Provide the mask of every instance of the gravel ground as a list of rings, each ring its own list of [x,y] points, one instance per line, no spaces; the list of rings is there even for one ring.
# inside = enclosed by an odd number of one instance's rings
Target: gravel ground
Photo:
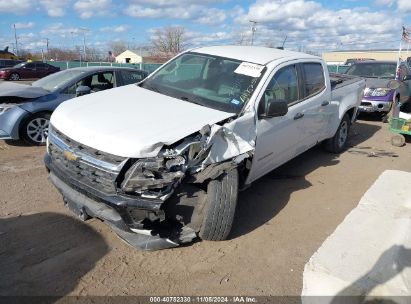
[[[228,241],[220,242],[199,242],[180,248],[151,252],[136,250],[123,242],[103,223],[95,219],[85,222],[78,221],[63,207],[62,198],[48,180],[42,161],[45,147],[29,147],[19,142],[0,142],[0,295],[262,295],[300,295],[302,286],[302,275],[305,263],[344,218],[357,204],[363,194],[382,172],[387,169],[411,171],[411,143],[401,148],[391,146],[388,125],[369,118],[356,122],[352,129],[349,150],[338,156],[325,153],[317,146],[262,178],[241,194],[233,229]]]

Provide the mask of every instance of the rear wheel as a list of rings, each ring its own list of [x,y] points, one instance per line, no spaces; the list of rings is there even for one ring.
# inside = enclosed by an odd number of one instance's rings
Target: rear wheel
[[[48,130],[50,118],[50,113],[38,113],[26,119],[22,125],[21,130],[21,136],[23,140],[32,145],[45,145],[48,134]]]
[[[199,235],[202,239],[216,241],[225,240],[231,231],[237,202],[239,179],[237,169],[233,169],[224,174],[218,179],[210,181],[207,188],[207,198],[204,213],[204,217]]]
[[[20,80],[20,75],[17,73],[13,73],[9,76],[9,80],[16,81]]]
[[[350,125],[350,118],[348,114],[345,114],[342,119],[340,124],[335,134],[332,138],[325,140],[323,144],[324,148],[329,152],[334,153],[341,153],[345,149],[349,133]]]

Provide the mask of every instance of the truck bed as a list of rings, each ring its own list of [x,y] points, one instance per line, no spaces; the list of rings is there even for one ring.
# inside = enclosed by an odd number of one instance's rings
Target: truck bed
[[[331,89],[334,90],[351,84],[357,82],[361,80],[359,77],[350,75],[334,73],[330,73],[330,75]]]

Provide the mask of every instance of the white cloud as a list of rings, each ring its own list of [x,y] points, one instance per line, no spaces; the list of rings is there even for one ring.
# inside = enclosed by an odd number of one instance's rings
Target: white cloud
[[[40,3],[46,11],[49,16],[52,17],[61,17],[65,15],[65,11],[68,5],[71,1],[72,0],[57,0],[59,1],[53,0],[40,0]]]
[[[0,12],[5,13],[23,14],[27,12],[32,6],[32,1],[28,0],[0,0]]]
[[[25,23],[18,22],[13,25],[11,25],[11,28],[13,28],[15,24],[16,29],[29,29],[33,27],[34,25],[34,23],[33,22],[29,22]]]
[[[104,16],[109,14],[109,10],[111,5],[111,0],[79,0],[74,3],[74,10],[79,14],[80,18],[85,19],[92,18],[90,17],[97,16]]]
[[[398,10],[401,12],[405,12],[403,13],[410,12],[411,10],[411,1],[409,0],[397,0],[397,2]]]
[[[375,0],[374,3],[380,6],[387,6],[391,7],[396,1],[394,0]]]
[[[350,49],[366,45],[370,48],[383,48],[392,47],[395,40],[399,40],[398,32],[401,28],[402,18],[393,18],[393,12],[373,10],[364,7],[358,8],[334,10],[326,8],[316,1],[293,0],[289,1],[281,0],[257,0],[246,13],[240,15],[234,20],[244,29],[245,33],[251,33],[249,20],[257,21],[256,43],[277,46],[282,44],[282,40],[287,36],[286,47],[297,49],[302,46],[320,49],[335,49],[336,47]]]
[[[160,7],[147,7],[136,4],[131,4],[128,8],[124,10],[124,13],[128,15],[133,17],[144,18],[161,18],[184,19],[191,19],[201,11],[203,7],[196,5],[187,5],[183,10],[180,6]]]
[[[127,32],[125,31],[129,30],[129,26],[125,25],[119,25],[121,26],[117,26],[111,27],[109,26],[101,28],[100,31],[105,32],[111,32],[118,33]]]
[[[204,11],[203,15],[198,19],[196,20],[200,23],[205,24],[221,24],[226,18],[226,14],[223,10],[214,8],[210,8],[210,9]]]
[[[41,31],[40,34],[44,36],[55,36],[53,35],[63,38],[68,38],[72,36],[73,35],[77,35],[80,33],[82,33],[82,29],[74,27],[67,27],[62,23],[58,23],[50,25]]]
[[[161,18],[168,19],[191,20],[198,23],[212,25],[222,24],[226,19],[226,13],[224,10],[206,6],[206,3],[216,2],[212,0],[206,1],[177,1],[173,0],[169,1],[162,1],[162,0],[150,3],[150,5],[143,5],[149,1],[139,1],[134,1],[135,3],[128,6],[123,12],[131,17],[142,18]]]

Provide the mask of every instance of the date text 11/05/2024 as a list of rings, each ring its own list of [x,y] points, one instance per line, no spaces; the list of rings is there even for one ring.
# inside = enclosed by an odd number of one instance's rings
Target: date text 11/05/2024
[[[187,296],[168,296],[164,297],[150,297],[149,299],[150,303],[256,303],[259,301],[255,297],[241,296],[236,296],[228,297],[222,296],[218,297],[210,296],[197,296],[193,297]]]

